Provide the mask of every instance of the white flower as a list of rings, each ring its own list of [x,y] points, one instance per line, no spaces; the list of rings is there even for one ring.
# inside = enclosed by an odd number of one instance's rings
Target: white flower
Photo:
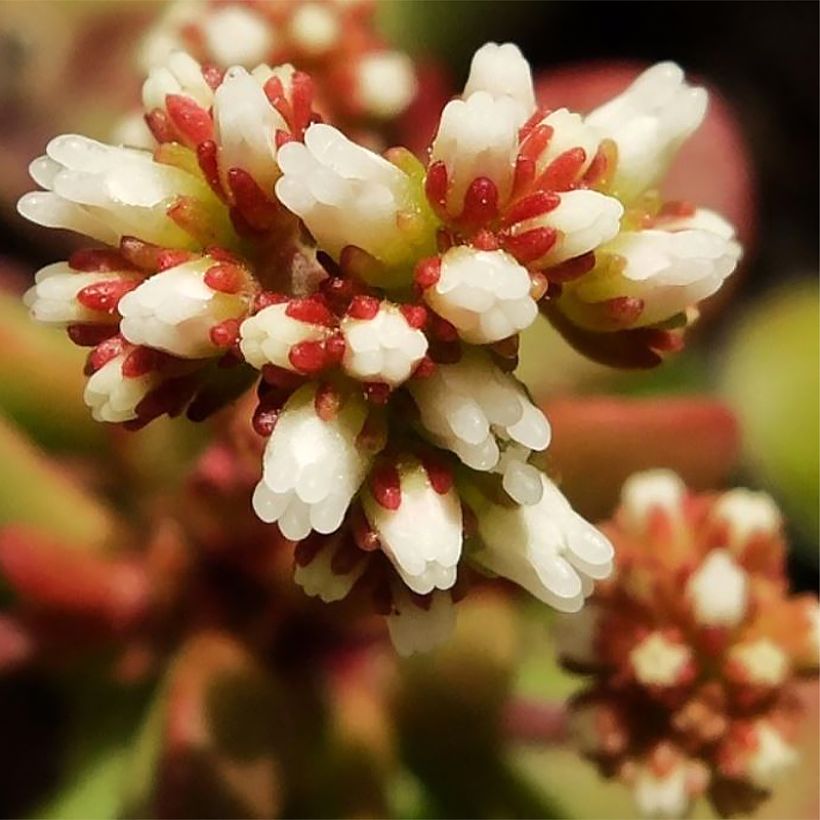
[[[544,256],[536,262],[539,266],[554,265],[594,250],[615,237],[620,230],[620,220],[624,212],[623,205],[616,199],[591,190],[576,190],[560,194],[560,204],[554,209],[542,215],[525,220],[515,226],[515,234],[540,227],[551,228],[558,232],[556,242]]]
[[[176,167],[155,163],[150,152],[138,149],[110,146],[78,135],[62,135],[53,139],[47,146],[47,154],[34,161],[29,168],[32,178],[47,191],[26,193],[18,202],[18,210],[26,218],[45,227],[65,228],[84,234],[107,244],[116,245],[122,236],[129,235],[166,247],[188,247],[192,240],[166,214],[167,208],[181,195],[212,198],[204,182]]]
[[[337,260],[346,245],[357,246],[385,262],[393,261],[405,251],[405,240],[396,219],[407,204],[410,192],[410,179],[395,166],[376,154],[352,142],[332,126],[316,123],[306,130],[304,144],[293,142],[284,145],[279,152],[279,165],[284,175],[276,185],[276,194],[285,206],[302,218],[319,245]]]
[[[259,517],[267,523],[277,522],[284,536],[294,541],[304,539],[312,530],[328,534],[339,528],[352,498],[358,489],[367,471],[370,458],[357,447],[356,439],[362,428],[367,411],[363,400],[355,396],[348,396],[334,417],[326,421],[317,414],[314,403],[316,384],[308,384],[299,389],[286,403],[266,447],[263,459],[263,475],[253,494],[253,507]]]
[[[406,54],[390,51],[380,51],[364,55],[356,68],[356,97],[360,105],[372,116],[387,119],[397,116],[406,109],[413,99],[417,90],[417,83],[412,61]]]
[[[422,652],[427,652],[448,640],[454,631],[456,620],[455,608],[448,592],[436,590],[423,602],[417,602],[401,585],[393,584],[393,612],[385,618],[391,639],[398,654],[403,657]]]
[[[782,735],[768,722],[764,720],[758,720],[755,724],[755,731],[754,736],[756,745],[747,762],[747,775],[752,782],[760,788],[765,789],[771,788],[787,771],[795,765],[798,759],[797,751],[783,739]]]
[[[613,139],[618,149],[618,161],[614,184],[615,189],[623,198],[632,198],[658,182],[678,148],[700,125],[705,115],[708,101],[708,94],[703,88],[690,86],[685,82],[683,71],[673,62],[658,63],[640,75],[626,91],[589,114],[584,122],[596,130],[601,138]]]
[[[755,535],[773,536],[779,532],[782,522],[782,517],[774,501],[766,492],[756,492],[742,488],[736,488],[725,493],[719,498],[712,512],[712,517],[717,520],[726,522],[729,526],[729,533],[732,545],[740,547]]]
[[[238,319],[247,311],[247,298],[242,294],[225,293],[214,290],[206,283],[205,274],[216,263],[209,256],[175,266],[152,276],[122,298],[119,304],[119,311],[122,316],[121,333],[130,342],[155,348],[183,358],[204,358],[220,353],[220,348],[212,342],[210,332],[213,327],[228,319]]]
[[[466,190],[476,178],[482,177],[491,180],[498,190],[500,203],[509,197],[513,180],[514,165],[518,149],[518,105],[509,97],[496,98],[481,90],[465,100],[452,100],[444,109],[431,152],[431,163],[443,161],[448,173],[447,209],[450,214],[456,216],[462,212]]]
[[[249,68],[265,61],[277,44],[276,30],[265,17],[259,14],[251,4],[230,3],[211,7],[197,18],[202,30],[208,56],[218,65],[224,67],[238,65]]]
[[[730,651],[729,656],[730,660],[741,667],[749,683],[774,687],[783,683],[789,672],[789,661],[783,650],[769,639],[761,638],[753,641],[735,644]]]
[[[408,587],[418,594],[426,594],[435,589],[449,589],[454,585],[462,544],[462,512],[458,494],[452,486],[443,493],[434,488],[425,469],[417,462],[403,462],[397,467],[401,501],[392,509],[385,506],[369,491],[363,493],[362,502],[367,519],[379,538],[382,549]]]
[[[79,293],[89,287],[110,284],[139,282],[142,277],[138,274],[124,271],[92,272],[82,272],[72,269],[68,262],[58,262],[47,266],[38,271],[35,277],[35,284],[24,294],[23,301],[30,310],[33,318],[42,322],[61,325],[73,323],[115,323],[118,318],[117,311],[113,309],[106,311],[89,308],[77,299]]]
[[[640,766],[633,787],[634,800],[642,816],[649,818],[667,818],[674,819],[684,817],[687,813],[690,803],[687,766],[680,762],[663,775],[656,774],[650,766]]]
[[[636,679],[645,685],[667,687],[680,683],[683,673],[692,658],[691,650],[681,643],[671,641],[658,631],[651,633],[636,645],[628,654]]]
[[[428,345],[427,338],[421,330],[412,327],[396,305],[382,301],[375,315],[371,318],[355,318],[349,315],[341,321],[341,330],[345,340],[345,350],[342,366],[348,374],[361,381],[386,383],[394,388],[408,379],[415,367],[425,355]]]
[[[316,55],[324,53],[333,47],[339,39],[341,32],[340,24],[336,13],[331,5],[315,2],[299,3],[290,21],[288,32],[295,44],[310,55]]]
[[[686,493],[685,484],[677,474],[670,470],[657,469],[634,474],[625,481],[621,490],[621,507],[629,526],[639,534],[645,531],[653,512],[659,511],[677,520],[681,515],[682,503]]]
[[[553,483],[542,475],[542,499],[535,505],[511,507],[492,505],[478,512],[479,532],[484,545],[471,556],[474,561],[491,572],[515,582],[540,600],[564,612],[574,612],[582,608],[584,600],[592,591],[592,580],[606,578],[612,571],[613,548],[604,535],[575,512]]]
[[[455,246],[441,256],[440,276],[436,283],[424,291],[424,299],[437,313],[455,326],[462,338],[474,344],[488,344],[511,336],[529,326],[538,315],[537,305],[530,293],[532,284],[528,271],[511,256],[503,251],[480,251],[467,246]]]
[[[164,64],[151,69],[142,87],[142,103],[147,112],[165,108],[167,95],[179,95],[188,97],[206,110],[213,106],[214,92],[204,78],[200,64],[185,52],[178,51],[172,53]]]
[[[136,407],[156,385],[156,377],[150,373],[135,377],[123,376],[122,368],[126,355],[117,355],[92,374],[87,383],[84,395],[84,401],[91,410],[93,418],[98,421],[115,423],[127,421],[137,418]]]
[[[530,117],[536,106],[535,97],[530,66],[517,46],[511,43],[500,44],[489,42],[476,51],[472,59],[469,76],[462,95],[465,99],[477,92],[485,92],[494,97],[508,97],[516,103],[518,109],[517,116],[517,126],[521,125]]]
[[[514,377],[499,370],[486,355],[476,352],[466,352],[458,363],[438,366],[431,376],[410,383],[409,388],[419,409],[422,424],[431,439],[437,444],[456,453],[463,462],[474,469],[487,471],[497,467],[501,453],[498,442],[511,440],[530,450],[543,450],[549,445],[550,427],[543,413],[530,402],[523,388]]]
[[[583,173],[588,167],[597,153],[600,140],[595,130],[585,124],[581,116],[564,108],[559,108],[549,114],[540,121],[537,125],[549,127],[552,133],[545,148],[536,155],[536,170],[539,175],[557,158],[568,151],[577,148],[584,149],[585,159],[578,172]]]
[[[252,177],[266,195],[272,195],[274,183],[279,176],[279,169],[277,165],[276,134],[278,130],[288,131],[287,123],[269,101],[259,81],[243,68],[236,66],[228,70],[222,83],[217,89],[214,97],[213,114],[216,141],[219,147],[218,162],[223,185],[226,191],[231,190],[226,177],[231,168],[242,168]]]
[[[282,303],[266,307],[244,321],[240,327],[240,348],[246,360],[255,367],[260,368],[269,363],[296,372],[301,371],[298,358],[294,364],[294,356],[302,345],[321,346],[337,332],[335,323],[329,315],[326,321],[309,321],[294,310],[292,303]],[[325,317],[317,313],[316,319]]]
[[[718,626],[733,627],[740,623],[746,614],[748,594],[748,583],[746,574],[726,549],[712,550],[689,580],[686,591],[691,600],[694,614],[698,623],[704,626]]]
[[[344,539],[337,539],[321,546],[311,557],[309,562],[300,562],[298,552],[294,570],[294,580],[309,597],[319,597],[325,604],[341,600],[347,596],[364,571],[367,565],[366,560],[359,560],[351,565],[345,565],[342,572],[335,564],[337,555],[351,548]],[[363,559],[365,553],[360,553]]]
[[[580,281],[575,291],[583,301],[594,302],[618,296],[640,298],[644,306],[634,326],[653,325],[668,319],[716,292],[736,267],[741,254],[740,246],[732,239],[727,239],[714,232],[698,229],[674,231],[650,229],[639,231],[625,231],[601,249],[602,253],[617,258],[614,271],[611,264],[589,274]]]

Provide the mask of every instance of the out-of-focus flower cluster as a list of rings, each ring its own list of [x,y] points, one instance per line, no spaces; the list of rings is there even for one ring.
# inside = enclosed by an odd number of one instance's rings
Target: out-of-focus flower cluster
[[[426,166],[403,148],[379,155],[355,143],[317,114],[317,83],[293,66],[218,69],[179,51],[151,71],[143,87],[144,117],[158,145],[154,152],[106,145],[70,134],[55,138],[30,171],[43,190],[22,197],[19,211],[37,223],[79,231],[111,247],[82,251],[41,271],[26,298],[36,319],[66,325],[73,341],[91,347],[85,398],[96,419],[139,427],[164,412],[200,419],[249,388],[261,371],[254,427],[268,442],[252,504],[258,516],[298,543],[296,579],[309,593],[330,601],[367,589],[402,653],[444,640],[454,624],[453,599],[470,576],[467,567],[508,578],[559,610],[576,611],[611,566],[612,546],[573,510],[536,462],[550,440],[550,425],[515,376],[518,334],[543,313],[593,356],[646,366],[677,345],[696,303],[717,289],[740,257],[730,226],[715,214],[660,200],[655,189],[673,153],[704,117],[706,93],[685,83],[680,68],[667,62],[649,69],[624,94],[587,116],[536,107],[529,65],[515,46],[490,43],[476,53],[462,98],[445,106]]]
[[[656,471],[633,476],[624,485],[620,510],[603,528],[617,549],[614,576],[598,588],[592,601],[578,616],[561,616],[557,636],[563,664],[589,677],[589,686],[571,703],[571,719],[579,745],[605,775],[617,777],[632,787],[639,810],[648,817],[685,817],[694,800],[705,793],[721,816],[750,812],[798,758],[794,743],[802,709],[794,688],[798,677],[818,672],[818,600],[812,595],[789,597],[780,513],[769,496],[739,488],[719,495],[691,495],[673,472]]]

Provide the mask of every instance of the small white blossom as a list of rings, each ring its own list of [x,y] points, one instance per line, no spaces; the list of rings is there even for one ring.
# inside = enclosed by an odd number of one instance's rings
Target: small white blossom
[[[769,789],[790,769],[795,765],[798,759],[797,752],[770,723],[764,720],[758,720],[755,725],[754,737],[756,742],[755,747],[747,762],[747,776],[758,788]]]
[[[259,517],[267,523],[277,522],[284,536],[292,540],[301,540],[313,530],[322,533],[334,532],[340,526],[351,500],[365,476],[370,458],[357,447],[356,439],[365,420],[366,410],[363,400],[353,396],[348,396],[333,419],[325,420],[317,414],[314,404],[316,385],[310,384],[299,389],[287,402],[268,442],[263,459],[263,475],[253,494],[253,507]]]
[[[489,42],[477,50],[472,59],[470,71],[463,95],[465,99],[477,92],[485,92],[494,97],[508,97],[516,103],[518,109],[517,118],[517,126],[521,125],[530,117],[536,106],[530,65],[517,46],[511,43],[500,44]]]
[[[149,112],[164,108],[167,95],[179,95],[188,97],[207,110],[212,106],[215,94],[204,78],[200,64],[185,52],[178,51],[172,53],[164,64],[151,69],[142,87],[142,99],[145,110]]]
[[[528,271],[511,256],[502,250],[488,251],[477,250],[467,246],[455,246],[441,256],[440,277],[436,283],[424,291],[424,299],[436,312],[455,326],[462,338],[474,344],[487,344],[507,338],[528,327],[538,315],[537,304],[530,294],[532,283]]]
[[[546,147],[537,155],[536,162],[537,173],[541,173],[557,158],[571,149],[582,148],[585,155],[585,160],[580,169],[581,174],[588,168],[598,150],[600,139],[594,129],[586,125],[580,115],[565,108],[559,108],[549,114],[537,124],[551,128],[552,134]]]
[[[364,55],[356,68],[356,98],[360,105],[372,116],[387,119],[397,116],[405,110],[414,98],[417,90],[417,83],[412,62],[408,56],[399,52],[381,51]]]
[[[500,203],[509,197],[513,180],[514,164],[518,149],[518,127],[517,104],[509,97],[496,98],[480,90],[465,100],[452,100],[444,109],[431,152],[431,162],[443,161],[448,173],[447,210],[451,215],[461,214],[466,190],[476,178],[483,177],[493,182],[498,190]]]
[[[604,535],[575,512],[553,483],[542,475],[543,490],[541,500],[535,505],[511,507],[492,505],[478,513],[480,535],[484,546],[471,556],[481,566],[516,583],[540,600],[564,612],[574,612],[582,608],[585,598],[591,593],[594,579],[605,579],[612,571],[613,548]]]
[[[151,152],[138,149],[110,146],[78,135],[62,135],[53,139],[47,146],[47,154],[34,161],[29,168],[32,178],[47,191],[26,193],[18,202],[18,210],[27,219],[48,227],[66,228],[115,246],[123,235],[130,235],[162,246],[187,247],[191,239],[167,217],[167,208],[181,195],[210,197],[210,192],[202,181],[178,168],[154,162]]]
[[[364,571],[367,565],[366,561],[361,560],[356,563],[346,572],[337,572],[332,565],[338,550],[345,548],[343,543],[324,545],[312,558],[309,563],[304,564],[297,562],[294,569],[294,580],[308,596],[320,598],[325,604],[341,600],[347,596]]]
[[[299,4],[290,21],[288,32],[295,44],[310,55],[318,55],[327,51],[337,43],[341,33],[340,25],[336,11],[329,5],[316,2]]]
[[[409,388],[419,409],[422,423],[430,438],[439,445],[456,453],[463,462],[474,469],[488,471],[496,467],[500,457],[499,441],[511,440],[530,450],[543,450],[549,445],[550,427],[544,415],[528,398],[522,386],[511,376],[502,372],[485,356],[475,351],[465,354],[457,364],[439,365],[430,377],[410,383]]]
[[[762,638],[749,642],[744,642],[733,646],[729,655],[730,660],[740,666],[749,682],[753,684],[775,687],[783,683],[789,672],[789,661],[784,651],[769,639]]]
[[[681,677],[692,657],[689,647],[681,643],[671,641],[660,632],[652,632],[630,651],[629,657],[636,679],[646,686],[673,686],[681,681]]]
[[[201,27],[208,55],[218,65],[224,67],[238,65],[249,67],[265,61],[277,44],[276,32],[270,22],[257,12],[251,4],[230,3],[210,8],[197,19]]]
[[[448,640],[455,629],[456,619],[455,607],[448,592],[435,590],[424,603],[414,601],[411,595],[400,585],[393,585],[393,603],[394,611],[385,618],[393,645],[400,656],[405,657],[421,652],[427,652]]]
[[[686,492],[685,484],[677,474],[670,470],[656,469],[631,475],[624,483],[621,492],[621,505],[629,526],[640,534],[645,530],[653,511],[658,510],[675,519],[680,517],[682,505]]]
[[[150,373],[135,377],[125,377],[122,372],[122,366],[125,360],[125,354],[114,357],[89,377],[84,394],[84,401],[91,410],[93,418],[98,421],[116,423],[131,420],[137,418],[136,407],[156,385],[156,377]]]
[[[618,148],[618,161],[614,184],[615,190],[626,199],[631,198],[659,182],[669,163],[680,146],[700,125],[705,115],[708,102],[708,94],[703,88],[689,86],[685,81],[683,71],[673,62],[658,63],[641,74],[626,91],[589,114],[584,122],[596,130],[601,138],[613,139]]]
[[[394,165],[376,154],[352,142],[332,126],[315,123],[307,129],[304,144],[294,142],[284,145],[279,153],[279,164],[284,175],[276,185],[276,193],[285,206],[301,217],[321,247],[338,260],[344,246],[355,245],[383,261],[391,261],[405,251],[405,240],[397,221],[398,215],[407,204],[410,193],[409,178]]]
[[[449,589],[454,585],[462,546],[462,512],[458,494],[453,487],[441,494],[433,487],[425,469],[418,463],[405,463],[398,466],[401,499],[397,509],[387,509],[369,492],[363,493],[362,502],[367,519],[379,538],[382,550],[392,562],[405,584],[417,594],[426,594],[435,589]]]
[[[380,382],[395,387],[407,380],[415,367],[425,355],[428,347],[427,339],[423,332],[411,326],[396,305],[382,302],[374,318],[362,319],[348,316],[341,321],[341,330],[346,343],[342,366],[348,374],[361,381]]]
[[[152,276],[122,298],[119,304],[119,311],[122,316],[121,333],[130,342],[155,348],[183,358],[203,358],[215,355],[221,350],[211,341],[210,332],[214,326],[228,319],[239,319],[247,310],[247,298],[241,294],[229,294],[214,290],[205,283],[205,273],[216,262],[208,256],[175,266]]]
[[[704,626],[718,626],[733,627],[740,623],[746,614],[748,595],[748,580],[745,572],[734,560],[729,552],[723,549],[711,551],[689,580],[686,590],[692,604],[694,614],[698,623]]]
[[[646,818],[668,818],[672,820],[683,817],[687,814],[691,800],[688,787],[688,774],[686,765],[681,762],[662,775],[657,774],[648,766],[640,766],[633,787],[633,794],[639,812]]]
[[[729,533],[732,545],[742,546],[750,538],[755,535],[773,536],[781,529],[782,517],[774,501],[766,492],[756,492],[742,488],[735,488],[723,494],[716,503],[712,513],[714,519],[726,522],[729,526]]]

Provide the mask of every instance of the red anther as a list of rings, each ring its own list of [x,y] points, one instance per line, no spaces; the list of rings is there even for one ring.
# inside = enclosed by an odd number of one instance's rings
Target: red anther
[[[299,372],[309,376],[324,370],[328,363],[327,356],[323,343],[319,341],[303,341],[294,345],[289,352],[288,358],[293,367]]]
[[[233,198],[234,205],[250,228],[256,231],[266,231],[274,224],[279,212],[278,207],[274,201],[265,194],[248,172],[240,168],[231,168],[228,172],[227,177],[228,185]]]
[[[446,166],[443,161],[436,161],[428,168],[425,180],[425,193],[428,200],[436,214],[442,218],[446,216],[446,201],[448,185],[448,174]]]
[[[221,199],[225,199],[225,194],[220,177],[218,163],[218,150],[216,144],[213,140],[207,140],[198,144],[196,149],[198,164],[208,184],[211,188]]]
[[[679,332],[646,327],[645,332],[649,346],[654,350],[665,353],[672,353],[681,351],[685,345],[684,333]]]
[[[325,340],[325,350],[327,355],[328,365],[339,364],[342,360],[346,350],[346,343],[342,333],[336,333]]]
[[[444,342],[454,342],[458,340],[458,332],[454,325],[445,319],[436,314],[432,314],[430,320],[430,331],[434,337]]]
[[[545,108],[537,108],[531,115],[525,123],[519,128],[518,137],[519,144],[523,144],[523,143],[527,137],[538,124],[549,115],[550,110]]]
[[[554,130],[551,126],[544,124],[535,126],[530,132],[527,138],[522,144],[519,154],[519,157],[532,160],[537,163],[538,158],[547,147],[553,136]]]
[[[162,144],[176,141],[177,137],[175,130],[166,112],[162,109],[158,108],[144,115],[144,119],[150,131],[158,143]]]
[[[327,327],[337,327],[337,319],[329,309],[318,299],[311,297],[291,299],[284,313],[291,318],[311,324]]]
[[[334,386],[328,382],[323,382],[317,388],[314,398],[314,409],[318,417],[327,422],[332,421],[337,415],[342,404],[342,396]]]
[[[435,372],[436,366],[435,362],[428,356],[424,356],[416,366],[412,374],[412,378],[422,379],[430,377]]]
[[[393,511],[397,510],[401,503],[401,486],[399,473],[395,464],[383,461],[372,469],[369,479],[369,485],[374,498],[379,505],[386,509]]]
[[[498,206],[499,196],[497,187],[493,181],[485,177],[478,177],[473,180],[465,193],[462,211],[459,217],[459,223],[471,229],[490,223],[498,216]]]
[[[95,347],[119,332],[116,324],[94,324],[78,323],[69,325],[66,329],[69,339],[75,344],[82,347]]]
[[[197,257],[198,255],[188,251],[180,250],[165,249],[159,251],[156,255],[156,271],[163,271],[185,263]]]
[[[610,153],[602,146],[600,146],[583,176],[583,182],[586,187],[592,187],[604,180],[610,168],[611,160]]]
[[[272,434],[281,412],[281,408],[275,407],[270,407],[260,404],[254,411],[252,419],[252,426],[256,433],[263,437],[268,437]]]
[[[415,304],[403,304],[399,308],[408,325],[415,329],[422,329],[426,324],[428,320],[428,311],[424,306]]]
[[[372,528],[366,518],[360,506],[357,504],[351,511],[350,523],[354,540],[359,549],[365,552],[372,552],[379,549],[381,545],[377,534]]]
[[[502,226],[509,227],[520,222],[540,216],[553,210],[560,204],[561,199],[559,195],[548,191],[538,191],[519,200],[505,210],[502,220]]]
[[[453,485],[454,479],[452,469],[441,458],[436,455],[429,452],[426,452],[421,455],[420,459],[429,479],[431,485],[437,494],[443,495],[449,492]]]
[[[111,249],[80,249],[73,252],[69,258],[68,263],[73,270],[85,272],[97,272],[101,273],[132,270],[134,266],[127,261],[118,251]]]
[[[168,356],[160,351],[151,348],[142,346],[138,346],[128,353],[123,363],[122,370],[122,376],[129,378],[134,378],[142,376],[154,370],[157,370]]]
[[[415,267],[414,274],[414,282],[422,291],[434,285],[439,281],[441,273],[441,258],[437,256],[421,260]]]
[[[209,113],[191,98],[183,95],[167,94],[165,100],[166,110],[170,119],[188,146],[195,146],[202,142],[213,138],[213,121]]]
[[[624,296],[611,299],[598,304],[606,317],[618,326],[625,327],[632,324],[640,315],[643,311],[644,303],[642,299],[634,297],[628,297]]]
[[[290,80],[291,90],[291,101],[292,115],[289,123],[292,133],[302,139],[306,129],[310,123],[313,115],[312,106],[314,94],[313,80],[307,73],[300,71],[295,71]]]
[[[280,78],[276,76],[271,76],[264,84],[263,89],[270,103],[275,107],[276,107],[279,102],[285,98],[284,89]]]
[[[287,143],[298,141],[292,135],[285,131],[277,128],[275,135],[275,143],[277,150]]]
[[[245,273],[241,268],[233,264],[221,262],[210,267],[206,272],[204,276],[204,281],[207,286],[216,291],[229,294],[236,294],[241,290],[245,281]]]
[[[374,405],[383,406],[388,402],[392,389],[388,384],[380,382],[369,382],[363,384],[363,390],[365,399]]]
[[[471,241],[471,245],[478,250],[487,251],[491,251],[498,250],[500,246],[497,235],[488,229],[483,229],[474,235]]]
[[[224,77],[224,72],[219,68],[216,65],[208,63],[201,66],[201,72],[203,77],[210,88],[214,91],[222,84]]]
[[[554,191],[565,191],[571,189],[576,182],[586,161],[587,155],[583,148],[577,147],[563,153],[550,163],[535,183],[539,189]]]
[[[211,341],[216,347],[225,348],[233,346],[237,341],[239,337],[239,327],[240,323],[237,318],[227,319],[213,326],[208,333]]]
[[[289,301],[289,297],[284,294],[264,291],[256,295],[253,305],[254,312],[259,312],[265,308],[274,305],[285,303]]]
[[[115,335],[98,344],[89,354],[85,368],[85,374],[90,375],[100,369],[110,361],[124,352],[126,348],[126,344],[123,338],[119,335]]]
[[[515,165],[512,190],[511,196],[514,198],[530,188],[535,178],[536,170],[536,164],[534,160],[519,156],[516,160]]]
[[[516,258],[518,262],[525,265],[541,258],[552,248],[556,241],[558,234],[554,228],[541,227],[532,229],[516,235],[506,235],[502,237],[502,247]]]
[[[302,376],[287,369],[271,364],[265,364],[262,369],[262,376],[265,384],[277,389],[287,391],[292,391],[299,387],[305,380]]]
[[[363,552],[353,540],[346,539],[336,550],[331,559],[330,566],[333,573],[339,575],[344,575],[348,574],[355,569],[358,564],[366,558]]]
[[[354,319],[367,320],[375,318],[379,312],[380,302],[378,298],[367,295],[355,295],[351,300],[347,310],[347,315]]]
[[[140,284],[140,280],[130,279],[115,279],[88,285],[77,292],[77,301],[87,309],[112,314],[116,311],[119,300],[128,292],[134,289]]]
[[[324,547],[329,545],[329,541],[327,537],[315,532],[313,532],[304,539],[296,544],[294,552],[294,560],[297,566],[304,567],[312,563],[319,551]]]
[[[557,282],[562,283],[574,280],[582,276],[592,270],[595,266],[596,260],[594,251],[592,251],[565,261],[557,265],[545,269],[545,274],[551,282]]]

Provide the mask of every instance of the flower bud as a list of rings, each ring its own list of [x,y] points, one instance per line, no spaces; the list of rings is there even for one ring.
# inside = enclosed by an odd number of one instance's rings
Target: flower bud
[[[370,116],[386,119],[398,116],[409,106],[417,91],[417,83],[412,61],[403,53],[391,51],[377,51],[363,56],[355,70],[355,96],[358,103]]]
[[[536,108],[535,97],[530,66],[518,47],[511,43],[498,44],[490,41],[477,50],[472,59],[469,76],[462,97],[467,100],[473,93],[484,92],[495,98],[508,97],[517,104],[517,126],[522,125]]]
[[[696,621],[703,626],[723,626],[732,627],[740,623],[746,613],[748,593],[748,583],[746,574],[734,560],[728,551],[720,549],[711,551],[689,580],[686,591],[690,599]]]
[[[137,406],[158,383],[156,376],[153,372],[132,376],[123,374],[123,366],[127,357],[125,353],[112,358],[89,377],[84,394],[84,401],[90,409],[95,420],[114,423],[129,421],[137,418]]]
[[[184,51],[174,51],[162,64],[152,68],[142,87],[142,103],[147,112],[166,107],[167,95],[184,96],[192,100],[207,111],[213,104],[214,92],[203,76],[200,64]]]

